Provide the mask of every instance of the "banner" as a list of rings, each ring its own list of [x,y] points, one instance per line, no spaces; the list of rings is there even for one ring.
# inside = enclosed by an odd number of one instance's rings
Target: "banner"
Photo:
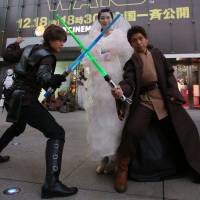
[[[146,30],[149,37],[150,43],[159,48],[165,53],[200,53],[200,39],[199,35],[200,31],[200,0],[144,0],[15,0],[9,1],[5,0],[1,0],[0,5],[0,35],[2,43],[8,38],[18,37],[16,36],[30,37],[34,37],[34,30],[39,26],[46,26],[51,23],[58,23],[55,19],[56,12],[66,20],[75,34],[87,34],[90,29],[92,23],[96,20],[98,11],[104,8],[109,8],[114,12],[120,12],[131,25],[142,25]]]

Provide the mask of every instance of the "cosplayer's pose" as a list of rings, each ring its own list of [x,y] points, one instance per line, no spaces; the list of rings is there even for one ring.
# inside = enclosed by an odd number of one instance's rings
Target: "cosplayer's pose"
[[[90,148],[92,160],[100,160],[104,158],[109,156],[113,156],[115,153],[120,141],[120,137],[123,125],[123,122],[119,120],[116,111],[116,105],[115,101],[109,91],[109,87],[107,83],[103,80],[101,76],[94,67],[89,60],[85,60],[83,64],[88,77],[87,83],[87,103],[86,108],[88,116],[88,121],[89,121],[87,138]],[[130,26],[122,17],[104,36],[97,44],[91,52],[92,54],[103,67],[112,78],[116,82],[121,80],[122,71],[122,67],[125,63],[130,57],[133,51],[131,47],[128,42],[126,35],[127,31]],[[85,41],[86,45],[90,44],[99,34],[106,25],[112,22],[113,18],[113,13],[108,9],[102,9],[98,14],[98,20],[93,25],[90,32]],[[101,169],[97,166],[97,173],[102,173]]]
[[[41,131],[48,139],[46,149],[46,174],[45,181],[42,188],[41,196],[42,198],[63,197],[75,194],[79,190],[75,187],[68,187],[61,183],[59,180],[63,150],[65,139],[65,131],[55,120],[51,115],[38,101],[38,97],[42,88],[46,89],[49,87],[56,88],[60,87],[61,83],[65,81],[65,76],[58,74],[54,74],[56,62],[56,58],[54,54],[58,52],[62,49],[64,43],[67,40],[66,33],[61,27],[54,25],[50,25],[45,31],[43,37],[45,42],[41,45],[30,45],[21,50],[19,45],[20,41],[19,38],[16,43],[9,45],[6,50],[4,57],[5,60],[11,62],[18,62],[15,68],[15,79],[13,85],[8,90],[4,92],[6,102],[5,106],[8,112],[7,121],[13,123],[5,132],[0,139],[0,152],[4,149],[13,138],[23,133],[27,124]]]
[[[112,90],[112,94],[117,100],[124,92],[125,96],[132,96],[133,103],[130,107],[126,122],[122,134],[121,142],[117,151],[117,170],[115,182],[115,189],[119,192],[125,192],[127,188],[127,184],[128,168],[130,160],[135,160],[138,145],[145,136],[146,131],[152,123],[152,119],[156,116],[157,120],[160,124],[165,124],[165,133],[167,132],[170,143],[170,150],[172,154],[172,160],[178,165],[179,159],[184,158],[186,163],[181,166],[183,169],[187,164],[196,176],[196,181],[199,181],[200,167],[200,155],[196,152],[200,152],[200,140],[197,128],[192,120],[182,106],[184,100],[178,89],[176,80],[173,74],[174,70],[167,62],[160,50],[155,48],[147,49],[148,41],[147,35],[143,27],[135,26],[128,31],[127,37],[129,42],[135,51],[130,60],[127,61],[124,67],[123,79],[119,84],[118,88]],[[119,110],[122,104],[118,99],[117,102]],[[148,149],[145,150],[148,154]]]

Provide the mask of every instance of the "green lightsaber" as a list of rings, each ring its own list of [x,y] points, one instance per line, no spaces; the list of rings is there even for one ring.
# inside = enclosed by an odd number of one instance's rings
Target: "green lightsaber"
[[[83,44],[80,40],[71,29],[70,29],[68,24],[67,23],[61,16],[57,15],[56,14],[56,19],[58,19],[60,23],[64,26],[73,38],[81,48],[82,49],[85,51],[87,50]],[[87,52],[87,55],[91,61],[95,66],[99,73],[104,77],[108,74],[107,73],[100,65],[91,54],[90,52]]]
[[[70,28],[66,21],[60,16],[58,15],[56,15],[56,20],[57,18],[60,23],[61,24],[65,27],[68,32],[73,38],[82,49],[87,52],[87,55],[88,57],[95,66],[97,70],[104,78],[109,84],[112,88],[116,88],[117,86],[111,78],[103,68],[96,60],[92,55],[87,49],[84,45],[80,40]],[[123,95],[119,98],[123,101],[125,101],[129,104],[133,103],[132,102],[132,100],[128,98],[127,98]]]

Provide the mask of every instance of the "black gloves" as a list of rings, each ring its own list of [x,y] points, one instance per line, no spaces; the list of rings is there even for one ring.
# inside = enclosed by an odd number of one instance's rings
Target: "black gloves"
[[[61,85],[61,83],[66,81],[66,77],[63,75],[59,74],[56,74],[52,75],[51,79],[49,81],[49,86],[55,89],[55,88],[59,88]]]

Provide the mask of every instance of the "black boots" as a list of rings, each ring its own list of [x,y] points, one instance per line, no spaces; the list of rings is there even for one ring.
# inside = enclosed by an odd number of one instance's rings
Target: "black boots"
[[[0,163],[6,162],[9,161],[10,157],[8,156],[0,156]]]
[[[191,174],[192,182],[196,184],[200,184],[200,174],[196,171],[193,169],[191,169]]]
[[[75,187],[68,187],[63,184],[59,181],[59,176],[61,168],[62,155],[64,143],[64,141],[56,139],[50,139],[47,141],[46,154],[46,175],[45,182],[42,188],[41,198],[47,198],[60,197],[64,197],[76,194],[78,191],[79,190]]]
[[[13,130],[11,126],[10,128],[7,129],[5,133],[4,133],[0,139],[0,153],[8,144],[15,136],[12,131]],[[0,163],[6,162],[9,161],[10,157],[8,156],[1,156],[0,154]]]

